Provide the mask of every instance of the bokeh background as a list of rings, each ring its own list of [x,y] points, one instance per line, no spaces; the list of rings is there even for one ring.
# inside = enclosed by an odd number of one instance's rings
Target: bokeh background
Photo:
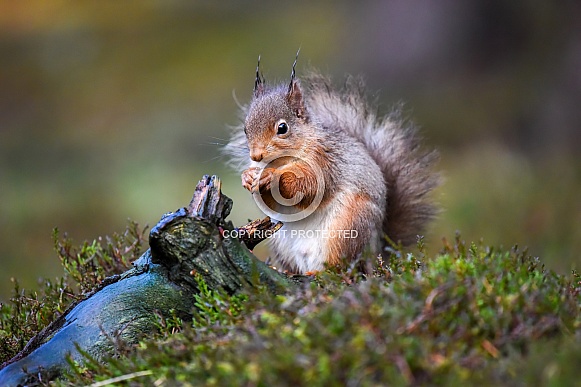
[[[465,240],[480,241],[496,246],[526,246],[551,269],[564,273],[581,265],[581,8],[579,2],[483,1],[448,0],[436,2],[402,1],[318,2],[156,1],[93,2],[0,0],[0,301],[9,299],[14,276],[27,288],[34,288],[39,277],[53,277],[63,273],[50,239],[54,227],[67,232],[77,243],[124,230],[128,218],[143,224],[154,225],[163,213],[187,204],[197,180],[206,172],[222,176],[225,193],[235,200],[232,219],[237,225],[261,215],[240,185],[238,174],[226,169],[218,150],[227,137],[227,126],[238,122],[237,102],[246,103],[251,95],[256,59],[260,53],[267,80],[287,80],[295,53],[301,46],[298,75],[308,67],[315,67],[341,81],[346,74],[364,74],[381,112],[387,113],[394,104],[405,101],[405,114],[422,127],[428,145],[440,149],[446,182],[436,195],[445,209],[427,237],[429,250],[438,251],[441,237],[453,238],[457,229]]]

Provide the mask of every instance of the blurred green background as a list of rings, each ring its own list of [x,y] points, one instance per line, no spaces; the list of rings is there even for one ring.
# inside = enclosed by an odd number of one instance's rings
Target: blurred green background
[[[227,137],[227,126],[238,122],[236,99],[245,104],[251,95],[256,59],[260,53],[267,80],[287,79],[296,50],[301,47],[298,75],[309,67],[316,67],[341,82],[345,74],[363,74],[385,114],[395,102],[406,102],[406,115],[422,127],[427,143],[440,149],[446,182],[437,194],[445,210],[429,232],[429,249],[438,251],[442,236],[452,238],[457,229],[467,241],[483,238],[486,244],[526,246],[550,268],[563,273],[581,265],[581,232],[581,8],[578,2],[478,1],[453,0],[442,2],[396,1],[327,2],[143,1],[105,2],[27,1],[0,0],[0,300],[7,300],[12,288],[11,277],[17,277],[26,288],[34,287],[39,277],[54,277],[63,272],[52,249],[52,228],[68,232],[78,243],[123,230],[129,217],[143,225],[154,225],[163,213],[187,204],[196,182],[204,173],[218,174],[224,179],[224,192],[235,200],[232,218],[236,225],[261,215],[240,185],[238,174],[225,168],[217,150]]]

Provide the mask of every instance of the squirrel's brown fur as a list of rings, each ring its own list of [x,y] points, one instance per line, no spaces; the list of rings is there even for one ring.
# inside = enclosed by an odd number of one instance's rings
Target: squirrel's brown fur
[[[308,207],[317,194],[317,181],[323,182],[325,188],[319,205],[306,219],[284,223],[288,230],[356,230],[358,238],[330,238],[326,240],[319,238],[292,238],[290,234],[272,238],[271,247],[273,257],[288,268],[301,272],[321,270],[325,263],[335,263],[343,257],[353,258],[367,246],[377,253],[385,243],[382,232],[395,242],[404,245],[412,245],[438,211],[428,194],[439,184],[439,175],[431,170],[437,157],[435,152],[422,150],[416,128],[401,119],[397,110],[385,117],[378,117],[365,99],[363,82],[358,78],[349,77],[342,89],[336,90],[328,79],[315,73],[306,76],[304,84],[294,78],[294,69],[290,85],[268,87],[257,73],[254,96],[250,104],[243,109],[244,126],[236,128],[226,149],[233,166],[242,172],[243,186],[261,198],[270,207],[285,214],[285,206],[278,206],[271,194],[273,177],[278,178],[280,192],[284,198],[290,198],[299,191],[304,198],[292,207],[298,210]],[[278,163],[271,164],[265,169],[257,168],[263,160],[279,159]],[[277,129],[277,125],[283,125],[288,131]]]

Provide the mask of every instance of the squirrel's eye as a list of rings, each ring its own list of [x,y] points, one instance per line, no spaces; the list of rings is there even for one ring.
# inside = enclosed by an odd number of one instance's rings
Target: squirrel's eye
[[[280,135],[286,134],[288,130],[288,126],[286,122],[282,120],[278,123],[277,128],[277,134]]]

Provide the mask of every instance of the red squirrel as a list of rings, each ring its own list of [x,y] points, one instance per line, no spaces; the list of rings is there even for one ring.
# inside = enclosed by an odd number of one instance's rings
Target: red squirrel
[[[438,211],[429,194],[439,183],[439,175],[432,171],[437,152],[421,150],[416,128],[402,121],[397,110],[385,117],[378,117],[365,98],[363,82],[358,78],[348,77],[342,90],[335,89],[329,79],[317,73],[310,74],[300,82],[295,75],[296,58],[292,68],[290,83],[271,86],[266,84],[259,68],[259,57],[252,101],[242,109],[244,120],[234,131],[225,150],[234,166],[241,172],[242,186],[251,192],[260,208],[272,218],[284,222],[283,227],[269,239],[271,257],[280,267],[296,273],[317,272],[344,259],[353,260],[366,249],[376,254],[381,252],[388,239],[405,246],[413,244]]]

